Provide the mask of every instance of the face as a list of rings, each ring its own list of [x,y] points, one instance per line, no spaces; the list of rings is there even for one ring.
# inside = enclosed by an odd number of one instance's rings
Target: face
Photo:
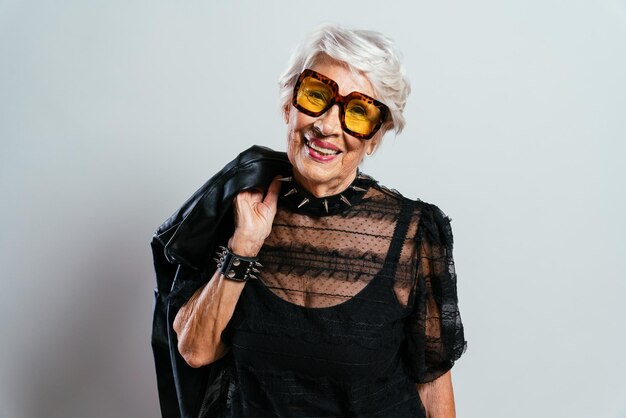
[[[317,117],[311,117],[299,111],[291,104],[285,110],[285,119],[288,126],[288,143],[287,152],[297,181],[318,198],[338,193],[348,187],[356,175],[357,169],[366,154],[372,153],[383,132],[378,132],[369,140],[358,139],[343,131],[341,124],[338,105],[334,105],[325,113]],[[376,98],[371,84],[365,76],[353,73],[342,65],[332,61],[318,64],[311,69],[332,79],[338,84],[340,95],[346,95],[354,91]]]

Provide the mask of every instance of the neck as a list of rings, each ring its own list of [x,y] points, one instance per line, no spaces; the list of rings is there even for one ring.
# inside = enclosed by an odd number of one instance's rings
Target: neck
[[[339,181],[331,183],[323,183],[321,184],[310,181],[302,176],[294,170],[293,175],[298,184],[299,184],[308,192],[315,197],[320,198],[334,195],[340,193],[350,186],[357,176],[357,171]]]

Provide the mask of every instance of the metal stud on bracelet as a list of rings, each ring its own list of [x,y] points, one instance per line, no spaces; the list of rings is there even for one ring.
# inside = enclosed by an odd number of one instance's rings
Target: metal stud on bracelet
[[[221,252],[219,250],[217,253],[218,258],[214,259],[217,263],[217,268],[227,279],[237,281],[244,282],[250,279],[258,279],[257,274],[261,272],[258,268],[262,266],[256,257],[245,257],[232,253],[227,247],[220,246]]]

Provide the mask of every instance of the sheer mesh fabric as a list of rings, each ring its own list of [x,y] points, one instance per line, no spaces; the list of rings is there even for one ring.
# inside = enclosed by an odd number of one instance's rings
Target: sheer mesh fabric
[[[323,308],[337,305],[349,299],[362,297],[361,292],[379,273],[383,274],[383,265],[389,249],[399,215],[398,198],[371,187],[359,204],[342,214],[315,218],[281,208],[277,213],[273,225],[272,232],[266,241],[259,257],[264,266],[261,280],[267,288],[283,300],[308,308]],[[408,298],[415,281],[417,267],[414,237],[417,227],[418,215],[414,214],[410,220],[409,232],[403,242],[401,256],[394,277],[384,277],[391,281],[399,302],[403,306],[407,306]]]
[[[314,215],[303,212],[281,197],[271,233],[258,256],[263,267],[260,279],[246,284],[223,339],[231,346],[233,368],[229,378],[228,416],[425,416],[414,384],[431,381],[447,371],[465,348],[462,325],[457,307],[456,277],[452,255],[452,236],[449,220],[436,206],[405,198],[371,181],[366,192],[335,213]]]
[[[458,308],[457,288],[456,283],[457,279],[453,257],[453,237],[449,218],[435,205],[427,205],[428,209],[422,209],[421,224],[415,239],[419,247],[419,266],[415,291],[412,302],[413,308],[411,314],[406,322],[407,352],[407,364],[414,378],[419,382],[427,382],[433,380],[450,369],[456,360],[462,355],[466,348],[463,326]]]

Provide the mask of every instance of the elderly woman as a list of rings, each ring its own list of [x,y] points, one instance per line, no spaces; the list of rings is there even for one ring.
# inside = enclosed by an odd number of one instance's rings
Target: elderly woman
[[[434,205],[408,198],[383,186],[358,169],[365,156],[373,153],[388,130],[401,131],[405,123],[402,113],[409,90],[397,49],[389,39],[376,32],[325,26],[315,31],[296,52],[280,82],[283,115],[287,128],[287,160],[281,165],[279,152],[262,159],[240,157],[205,186],[206,190],[236,188],[231,218],[217,216],[223,242],[215,263],[197,273],[196,286],[172,319],[178,353],[192,369],[220,363],[220,370],[196,389],[202,405],[199,411],[182,411],[183,416],[273,417],[308,416],[455,417],[455,410],[450,369],[466,348],[458,308],[449,219]],[[251,188],[252,183],[224,186],[225,176],[244,173],[252,164],[260,165],[265,177],[270,164],[280,176]],[[181,377],[175,378],[180,400]],[[185,210],[184,219],[191,217],[194,210]],[[170,224],[160,230],[175,230]]]

